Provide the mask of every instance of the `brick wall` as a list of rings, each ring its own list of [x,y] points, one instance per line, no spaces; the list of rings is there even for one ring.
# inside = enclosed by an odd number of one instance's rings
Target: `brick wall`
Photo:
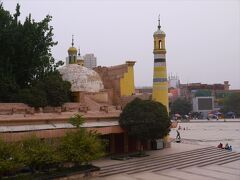
[[[99,66],[93,69],[100,75],[100,76],[103,82],[105,90],[106,89],[112,89],[113,91],[112,102],[114,105],[118,105],[120,102],[121,101],[120,96],[120,79],[123,78],[124,74],[125,73],[126,73],[128,69],[128,65],[126,64],[121,64],[123,65],[119,65],[110,67],[103,67]]]

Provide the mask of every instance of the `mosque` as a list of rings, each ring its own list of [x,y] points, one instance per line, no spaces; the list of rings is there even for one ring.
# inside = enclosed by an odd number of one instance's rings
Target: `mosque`
[[[74,45],[73,37],[71,46],[68,50],[68,58],[65,66],[59,69],[63,79],[70,82],[73,102],[66,103],[61,107],[45,107],[39,112],[35,112],[33,108],[21,103],[0,103],[0,137],[7,141],[17,141],[27,136],[34,134],[41,138],[57,138],[62,136],[68,131],[72,130],[74,127],[68,123],[68,119],[76,113],[80,113],[85,117],[86,121],[83,126],[89,130],[95,130],[101,134],[103,139],[109,142],[106,151],[110,153],[119,153],[135,151],[137,148],[136,140],[129,137],[125,131],[119,126],[118,119],[122,109],[127,103],[138,97],[142,99],[151,99],[161,102],[168,108],[168,90],[166,64],[165,33],[161,29],[159,18],[157,31],[153,34],[154,42],[154,51],[153,49],[154,59],[153,90],[152,96],[148,94],[135,94],[134,75],[134,69],[135,61],[127,61],[123,64],[109,67],[101,66],[90,69],[84,66],[84,60],[80,55]],[[144,142],[144,148],[148,149],[152,148],[150,142]]]

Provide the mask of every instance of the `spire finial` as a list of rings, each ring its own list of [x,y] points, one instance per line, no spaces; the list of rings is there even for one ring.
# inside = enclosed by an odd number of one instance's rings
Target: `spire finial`
[[[80,47],[79,45],[78,52],[78,56],[80,56]]]
[[[74,45],[74,35],[72,35],[72,48]]]
[[[161,27],[160,22],[160,15],[159,13],[158,20],[158,29],[160,30]]]

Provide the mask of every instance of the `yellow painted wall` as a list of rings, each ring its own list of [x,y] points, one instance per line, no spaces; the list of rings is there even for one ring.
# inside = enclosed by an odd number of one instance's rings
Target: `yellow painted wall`
[[[167,85],[165,85],[162,83],[161,82],[161,86],[159,82],[159,85],[154,84],[153,88],[152,99],[152,100],[160,102],[167,107],[168,112],[169,112],[168,91]]]
[[[152,100],[160,102],[167,107],[168,112],[169,112],[169,108],[168,91],[168,82],[154,82],[153,85]],[[162,35],[158,36],[154,36],[154,54],[166,54],[165,45],[165,35]],[[154,67],[154,73],[153,77],[156,78],[167,78],[167,67],[165,66],[156,66],[158,67]],[[160,49],[159,42],[160,41],[162,42],[161,47]]]
[[[134,78],[134,72],[133,65],[128,65],[128,70],[125,74],[124,72],[124,77],[120,79],[120,95],[123,96],[128,96],[132,95],[135,91]]]

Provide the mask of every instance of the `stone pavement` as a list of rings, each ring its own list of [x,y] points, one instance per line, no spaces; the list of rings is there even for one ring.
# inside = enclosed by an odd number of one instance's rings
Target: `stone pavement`
[[[165,180],[163,179],[170,180],[208,180],[219,179],[240,180],[240,153],[230,152],[225,150],[210,146],[206,147],[193,145],[179,144],[173,143],[172,148],[156,151],[151,151],[147,153],[151,155],[143,158],[134,158],[130,160],[124,161],[103,160],[94,163],[94,165],[101,167],[101,169],[99,177],[93,179],[105,180],[132,180],[136,179],[141,180]]]

